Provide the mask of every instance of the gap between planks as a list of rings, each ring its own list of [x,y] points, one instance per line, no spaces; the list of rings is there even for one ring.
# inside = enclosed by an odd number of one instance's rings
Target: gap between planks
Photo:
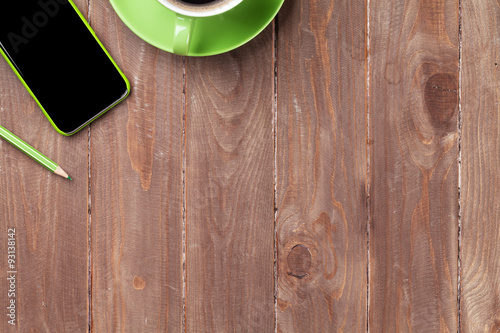
[[[458,162],[458,213],[458,233],[457,237],[458,247],[457,270],[457,332],[460,332],[461,316],[461,263],[462,233],[461,235],[462,223],[461,192],[461,176],[462,172],[461,168],[462,152],[462,102],[461,98],[462,84],[462,15],[462,0],[458,0],[458,19],[459,49],[458,72],[459,72],[458,93]]]
[[[187,286],[186,275],[186,256],[187,246],[186,239],[187,217],[186,213],[187,207],[186,173],[186,131],[187,103],[186,92],[187,88],[186,77],[186,58],[184,55],[182,63],[182,139],[182,213],[182,258],[181,262],[182,268],[182,319],[181,330],[186,333],[186,290]]]
[[[88,265],[87,273],[88,275],[88,301],[87,299],[88,305],[88,316],[88,332],[91,333],[92,325],[92,259],[92,239],[91,234],[92,234],[91,205],[91,123],[88,127],[88,162],[88,194],[87,203],[88,207],[87,209],[88,219],[87,223],[88,233],[87,237],[88,243],[87,255],[88,255],[87,261]],[[87,20],[90,26],[91,24],[91,0],[87,0]]]
[[[278,309],[277,305],[278,291],[278,241],[277,218],[278,214],[277,199],[277,165],[278,161],[277,148],[278,145],[277,140],[277,126],[278,116],[277,103],[278,81],[277,69],[278,71],[277,57],[278,39],[277,35],[278,15],[276,15],[273,21],[272,30],[272,39],[273,45],[272,50],[274,78],[273,79],[273,125],[272,125],[274,145],[274,159],[273,178],[274,182],[273,186],[274,192],[274,234],[274,304],[274,332],[278,333],[277,320]]]
[[[367,220],[366,229],[367,237],[366,278],[366,331],[369,333],[370,329],[369,323],[370,313],[369,314],[370,306],[370,239],[371,217],[371,203],[370,199],[371,187],[370,179],[371,175],[370,169],[371,147],[370,142],[372,142],[371,138],[370,123],[370,80],[371,76],[370,39],[370,0],[366,0],[366,25],[365,29],[366,33],[366,60],[365,64],[366,68],[365,72],[366,78],[366,116],[365,120],[366,134],[366,183],[365,187],[366,195]]]

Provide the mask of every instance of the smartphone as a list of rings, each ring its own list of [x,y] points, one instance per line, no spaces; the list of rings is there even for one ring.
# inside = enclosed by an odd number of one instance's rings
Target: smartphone
[[[10,0],[0,4],[0,51],[56,130],[63,135],[72,135],[84,127],[121,101],[129,94],[130,84],[97,37],[85,19],[71,0]]]

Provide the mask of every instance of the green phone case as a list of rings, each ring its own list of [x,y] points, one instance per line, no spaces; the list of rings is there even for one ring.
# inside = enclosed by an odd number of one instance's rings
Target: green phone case
[[[0,52],[22,83],[29,93],[34,99],[56,131],[61,134],[67,136],[73,135],[82,129],[95,120],[122,101],[129,95],[130,91],[130,83],[111,56],[97,37],[95,33],[79,10],[73,2],[72,0],[68,0],[68,1],[81,19],[97,42],[109,58],[124,80],[126,82],[127,90],[126,94],[123,97],[88,121],[72,132],[68,133],[61,131],[55,124],[44,108],[40,103],[37,98],[21,76],[2,48],[0,48]]]

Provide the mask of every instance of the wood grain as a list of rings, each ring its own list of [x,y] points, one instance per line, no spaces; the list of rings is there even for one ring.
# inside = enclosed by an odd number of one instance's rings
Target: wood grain
[[[92,23],[100,38],[131,82],[133,92],[125,101],[93,125],[91,129],[91,194],[92,328],[93,332],[118,332],[181,331],[183,312],[182,301],[182,144],[183,118],[182,93],[183,89],[182,58],[170,55],[142,41],[122,23],[112,9],[108,1],[96,0],[91,2]]]
[[[259,37],[236,51],[218,56],[205,58],[188,58],[186,64],[186,200],[187,206],[186,227],[186,332],[270,332],[274,330],[274,232],[273,185],[274,146],[273,131],[273,90],[272,31],[269,26]]]
[[[500,58],[499,48],[500,44],[500,4],[496,1],[467,1],[462,1],[462,80],[461,99],[462,103],[461,178],[461,215],[462,219],[461,278],[461,328],[463,332],[498,332],[500,328],[500,246],[499,242],[500,236],[500,120],[499,116],[500,90],[499,82]]]
[[[371,214],[370,243],[370,287],[369,321],[371,332],[457,332],[458,184],[458,66],[459,52],[458,29],[458,0],[422,0],[400,2],[386,1],[372,2],[370,17],[370,154],[370,206]]]
[[[366,145],[366,1],[319,1],[286,1],[278,19],[277,72],[278,76],[277,117],[277,228],[278,256],[277,332],[331,332],[335,331],[360,332],[366,329],[367,214],[366,188],[367,174]]]
[[[74,178],[72,182],[53,174],[0,138],[0,305],[2,309],[0,332],[18,331],[23,332],[85,332],[88,327],[87,241],[88,237],[87,219],[88,166],[87,132],[84,130],[69,139],[56,132],[3,58],[0,62],[0,123],[47,156],[58,163]],[[16,326],[8,324],[7,307],[10,299],[7,294],[9,289],[7,259],[7,228],[16,228]],[[83,15],[87,15],[86,1],[75,1]]]

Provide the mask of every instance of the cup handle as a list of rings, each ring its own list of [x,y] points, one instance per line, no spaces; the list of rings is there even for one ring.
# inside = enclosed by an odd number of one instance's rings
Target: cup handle
[[[188,55],[191,39],[193,24],[194,19],[192,18],[180,15],[177,15],[173,43],[173,53],[179,55]]]

